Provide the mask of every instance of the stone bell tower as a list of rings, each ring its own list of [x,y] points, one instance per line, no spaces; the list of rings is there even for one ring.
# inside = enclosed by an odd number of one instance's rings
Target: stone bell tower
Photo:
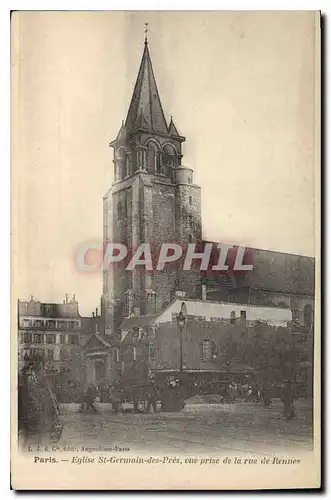
[[[168,125],[163,111],[153,70],[147,39],[145,39],[143,54],[126,120],[123,121],[117,136],[109,145],[113,148],[114,182],[104,198],[104,242],[123,243],[133,253],[141,243],[149,243],[157,256],[161,243],[176,243],[184,245],[201,239],[201,216],[200,187],[193,183],[193,171],[182,164],[182,143],[186,140],[178,131],[172,118]],[[181,276],[177,267],[166,267],[164,271],[146,271],[142,266],[138,266],[132,271],[127,271],[124,265],[117,265],[104,272],[103,285],[103,307],[105,315],[106,332],[115,332],[124,317],[151,314],[161,311],[170,300],[171,292],[180,288]],[[196,283],[190,283],[186,276],[184,288],[190,296],[196,288]]]

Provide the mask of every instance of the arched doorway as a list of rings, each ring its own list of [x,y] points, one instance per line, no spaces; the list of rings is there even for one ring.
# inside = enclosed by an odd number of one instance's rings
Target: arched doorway
[[[95,360],[94,364],[95,370],[95,380],[97,384],[103,381],[105,381],[104,380],[106,376],[106,369],[104,360]]]

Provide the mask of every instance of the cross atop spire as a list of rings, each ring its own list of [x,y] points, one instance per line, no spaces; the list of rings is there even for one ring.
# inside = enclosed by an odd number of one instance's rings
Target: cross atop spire
[[[128,134],[134,129],[138,119],[142,117],[146,128],[150,131],[158,132],[168,134],[168,127],[164,115],[160,99],[154,74],[148,46],[147,35],[148,29],[146,26],[145,35],[145,46],[132,98],[126,120],[125,125]],[[148,22],[144,24],[148,27]]]
[[[145,23],[145,45],[149,44],[148,43],[148,36],[147,38],[148,30],[148,23]]]

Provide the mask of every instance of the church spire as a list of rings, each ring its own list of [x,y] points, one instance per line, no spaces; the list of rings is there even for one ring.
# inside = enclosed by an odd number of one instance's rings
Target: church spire
[[[150,131],[168,134],[168,127],[164,115],[160,99],[154,74],[148,46],[147,33],[147,28],[146,26],[145,35],[144,50],[137,78],[131,102],[125,123],[125,128],[129,134],[134,129],[141,116],[143,117],[144,127]]]

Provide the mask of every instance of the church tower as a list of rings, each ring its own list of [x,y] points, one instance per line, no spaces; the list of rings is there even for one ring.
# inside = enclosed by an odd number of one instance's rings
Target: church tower
[[[162,243],[178,243],[185,247],[188,243],[201,240],[201,198],[200,187],[193,183],[193,171],[182,164],[182,143],[186,140],[178,131],[172,118],[167,123],[162,107],[153,70],[147,39],[145,39],[144,50],[132,98],[126,119],[122,124],[116,138],[109,144],[113,148],[114,182],[104,198],[104,243],[122,243],[128,248],[129,253],[134,252],[141,243],[149,243],[153,253],[157,255]],[[196,279],[182,278],[182,272],[178,266],[166,266],[164,271],[146,271],[142,266],[138,266],[132,271],[125,270],[125,265],[118,265],[104,271],[102,300],[105,317],[105,328],[108,333],[116,331],[124,317],[158,313],[170,302],[172,292],[181,289],[191,296],[195,295],[197,286]]]

